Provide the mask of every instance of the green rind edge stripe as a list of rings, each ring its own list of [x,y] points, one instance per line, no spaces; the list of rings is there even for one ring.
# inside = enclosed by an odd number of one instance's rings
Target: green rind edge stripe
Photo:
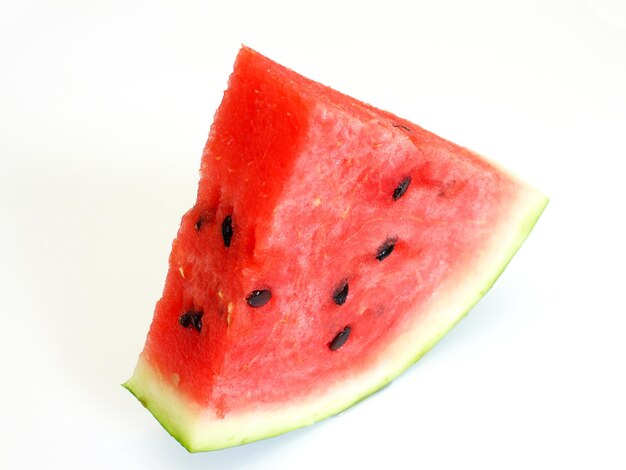
[[[138,375],[139,365],[133,377],[122,385],[134,395],[153,415],[172,437],[190,452],[208,451],[231,447],[276,436],[320,421],[343,411],[359,403],[383,388],[420,359],[456,325],[461,321],[484,295],[489,291],[513,258],[529,235],[545,209],[549,201],[547,197],[531,189],[527,189],[530,202],[525,208],[528,212],[518,223],[518,235],[512,238],[508,249],[503,251],[500,264],[468,306],[437,332],[423,345],[411,359],[386,376],[385,379],[358,396],[351,402],[338,402],[318,414],[312,419],[305,416],[293,425],[267,428],[265,433],[258,433],[235,442],[215,441],[196,442],[183,436],[185,430],[199,425],[186,420],[183,415],[192,416],[193,410],[182,410],[187,405],[175,395],[177,394],[166,381],[147,365],[146,370]],[[148,397],[150,388],[156,388],[154,400]],[[181,411],[177,419],[171,415],[176,410]]]

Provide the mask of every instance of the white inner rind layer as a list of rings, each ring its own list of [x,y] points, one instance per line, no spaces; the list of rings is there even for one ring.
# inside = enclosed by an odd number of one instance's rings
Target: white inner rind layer
[[[340,412],[382,388],[419,359],[430,349],[456,324],[461,320],[494,283],[529,234],[548,202],[545,196],[528,187],[522,187],[510,209],[493,228],[492,235],[470,265],[448,277],[433,294],[426,305],[421,304],[412,321],[378,356],[377,360],[367,370],[360,369],[342,383],[335,382],[317,390],[306,398],[272,405],[264,404],[252,405],[244,411],[228,413],[224,418],[217,417],[213,409],[204,409],[180,393],[169,378],[163,377],[143,355],[139,358],[133,377],[123,385],[141,401],[172,436],[191,452],[221,449],[273,436],[311,424]]]

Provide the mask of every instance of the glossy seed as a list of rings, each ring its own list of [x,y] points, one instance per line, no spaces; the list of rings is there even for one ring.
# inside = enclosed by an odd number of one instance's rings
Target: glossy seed
[[[192,327],[200,332],[202,328],[202,320],[203,312],[199,311],[188,311],[179,317],[179,321],[180,325],[186,328]]]
[[[224,220],[221,227],[224,244],[227,248],[230,246],[233,234],[232,222],[232,218],[229,214]]]
[[[180,325],[184,327],[185,328],[189,327],[191,324],[191,318],[192,312],[187,312],[180,316],[179,321]]]
[[[252,307],[261,307],[268,303],[271,298],[271,292],[267,288],[262,290],[254,290],[248,295],[246,299],[248,304]]]
[[[396,241],[395,239],[387,239],[384,244],[380,246],[376,255],[376,260],[381,261],[390,255],[393,251],[395,247]]]
[[[334,303],[338,305],[342,305],[346,302],[349,288],[347,280],[343,280],[340,286],[336,288],[333,294],[333,299]]]
[[[339,332],[329,344],[329,348],[331,351],[335,351],[344,345],[348,339],[351,331],[351,326],[346,326],[343,330]]]
[[[412,177],[408,176],[402,180],[394,190],[393,195],[393,199],[394,201],[398,199],[405,194],[411,182],[411,178]]]
[[[194,328],[199,332],[201,332],[202,326],[202,315],[204,315],[200,312],[193,315],[192,315],[191,319],[191,323]]]

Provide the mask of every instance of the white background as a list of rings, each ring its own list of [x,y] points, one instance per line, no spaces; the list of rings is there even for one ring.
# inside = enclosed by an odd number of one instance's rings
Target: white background
[[[626,5],[623,1],[328,1],[117,2],[1,0],[0,19],[0,469],[76,468],[93,469],[365,468],[484,469],[575,468],[626,469],[626,282],[625,267]],[[200,157],[207,133],[241,42],[306,75],[407,118],[443,136],[490,156],[549,195],[552,201],[531,236],[495,286],[464,321],[427,356],[385,390],[338,417],[277,438],[219,452],[191,455],[176,443],[120,384],[130,376],[143,343],[165,277],[168,252],[182,213],[194,203]]]

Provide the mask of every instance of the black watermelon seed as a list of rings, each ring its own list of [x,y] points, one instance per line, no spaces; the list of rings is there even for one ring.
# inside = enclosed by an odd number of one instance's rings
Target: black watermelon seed
[[[347,280],[343,280],[341,286],[337,287],[333,294],[333,299],[334,303],[338,305],[342,305],[346,302],[349,288]]]
[[[393,127],[398,128],[400,128],[410,133],[411,131],[412,130],[408,127],[404,125],[400,124],[393,124]]]
[[[380,246],[376,255],[376,260],[381,261],[390,255],[393,251],[395,247],[396,241],[395,239],[387,239],[384,244]]]
[[[224,220],[221,227],[224,244],[227,248],[230,246],[233,234],[232,222],[232,218],[229,214]]]
[[[191,318],[191,323],[194,328],[199,332],[201,332],[202,326],[202,312],[198,313],[195,313]]]
[[[411,182],[411,178],[412,177],[408,176],[401,181],[395,189],[393,193],[393,199],[394,201],[398,199],[405,194]]]
[[[351,326],[346,326],[343,330],[339,332],[329,344],[329,348],[331,351],[335,351],[344,345],[348,339],[351,331]]]
[[[189,327],[191,324],[191,316],[193,312],[187,312],[180,316],[179,321],[180,325],[184,327],[185,328]]]
[[[192,327],[200,332],[202,328],[202,320],[203,312],[199,311],[198,312],[194,311],[188,311],[179,317],[179,324],[185,328]]]
[[[271,292],[267,288],[262,290],[254,290],[248,295],[246,299],[248,304],[252,307],[261,307],[268,303],[271,298]]]

